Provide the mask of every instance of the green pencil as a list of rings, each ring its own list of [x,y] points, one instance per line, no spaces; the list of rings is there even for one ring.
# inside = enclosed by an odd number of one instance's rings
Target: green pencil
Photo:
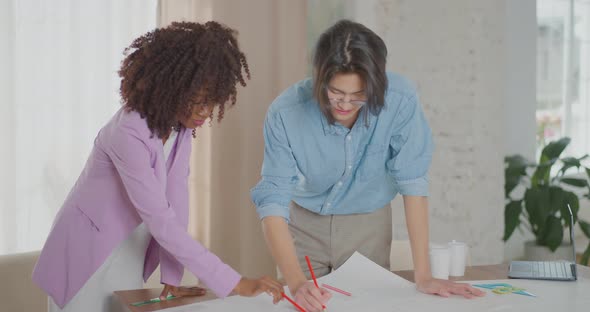
[[[130,305],[137,307],[153,303],[155,303],[159,302],[176,298],[176,297],[172,295],[168,295],[165,300],[161,300],[160,298],[154,298],[146,301],[133,303]]]

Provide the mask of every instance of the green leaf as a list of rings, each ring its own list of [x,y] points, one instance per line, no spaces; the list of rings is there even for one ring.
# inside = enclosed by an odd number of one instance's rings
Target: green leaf
[[[583,254],[581,260],[581,264],[582,264],[586,266],[590,265],[589,263],[590,257],[590,242]]]
[[[574,157],[566,157],[560,160],[564,163],[564,164],[571,167],[575,167],[579,168],[581,165],[580,160],[581,160],[587,157],[589,155],[585,155],[580,159],[578,159]]]
[[[526,175],[526,167],[530,164],[525,158],[520,155],[512,155],[504,158],[505,164],[505,198],[509,198],[509,196],[513,189],[520,183],[521,177]]]
[[[559,157],[559,156],[567,146],[570,143],[571,139],[567,137],[565,137],[559,140],[551,142],[544,147],[539,160],[539,164],[533,175],[532,180],[533,186],[544,185],[548,185],[550,180],[550,176],[551,168],[556,161]]]
[[[508,164],[509,167],[512,167],[525,168],[531,164],[527,159],[520,155],[516,154],[516,155],[507,156],[504,158],[504,162]]]
[[[522,211],[522,200],[517,201],[513,201],[509,203],[505,206],[505,225],[503,241],[507,241],[520,223],[520,215]]]
[[[504,158],[504,162],[513,167],[525,167],[529,165],[530,165],[530,163],[527,159],[520,155],[516,154],[514,155],[507,156]]]
[[[548,160],[537,166],[537,168],[533,174],[531,181],[533,186],[548,185],[549,185],[551,167],[555,162],[555,160]]]
[[[546,223],[546,220],[549,215],[549,204],[550,206],[549,188],[545,186],[535,187],[527,189],[524,196],[525,204],[525,208],[528,214],[529,218],[532,228],[534,234],[537,235],[544,232],[543,229]]]
[[[576,168],[580,168],[581,166],[581,160],[585,159],[589,155],[583,155],[585,156],[579,158],[570,157],[566,157],[560,160],[564,163],[563,167],[559,170],[562,174],[566,174],[564,173],[571,168],[575,167]]]
[[[510,177],[506,176],[505,181],[504,189],[505,191],[505,198],[510,198],[510,194],[516,187],[520,182],[520,177]]]
[[[590,168],[585,168],[585,170],[589,179],[590,179]]]
[[[579,200],[578,196],[574,193],[569,191],[564,191],[564,200],[560,206],[560,212],[561,218],[567,226],[570,226],[570,217],[569,210],[567,206],[569,204],[572,210],[574,221],[574,225],[577,221],[577,216],[579,209]]]
[[[565,137],[555,141],[551,142],[544,147],[542,151],[542,156],[546,156],[547,160],[552,160],[559,157],[559,156],[563,151],[569,144],[571,140],[569,137]]]
[[[590,223],[580,220],[578,222],[580,226],[580,227],[585,235],[589,238],[590,238]]]
[[[586,179],[572,178],[563,178],[559,180],[566,184],[578,187],[584,187],[588,186],[588,181],[587,183]]]
[[[553,252],[561,245],[563,238],[563,227],[561,223],[560,219],[554,216],[549,216],[546,221],[544,235],[538,244],[546,246]]]
[[[559,187],[555,186],[551,186],[548,188],[549,194],[549,202],[547,206],[547,210],[546,211],[547,215],[555,215],[557,211],[560,211],[561,207],[565,207],[567,211],[566,202],[566,191]]]

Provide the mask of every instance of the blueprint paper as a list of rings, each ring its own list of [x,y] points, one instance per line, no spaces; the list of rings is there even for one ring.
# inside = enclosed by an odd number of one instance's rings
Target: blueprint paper
[[[356,311],[401,311],[472,312],[533,311],[537,312],[550,311],[587,311],[590,306],[590,279],[581,279],[576,282],[536,281],[530,280],[505,280],[464,282],[469,284],[482,283],[509,283],[513,286],[523,288],[538,296],[537,298],[525,296],[495,294],[486,289],[486,297],[468,300],[458,296],[447,298],[424,294],[416,290],[415,285],[383,268],[356,251],[339,269],[317,280],[319,284],[325,283],[353,294],[349,297],[332,291],[332,298],[327,305],[327,310],[339,312]],[[299,311],[284,299],[277,305],[272,305],[272,298],[264,293],[254,298],[235,296],[162,310],[166,312],[198,312],[202,311],[215,312],[235,311],[244,312],[257,312],[264,311],[287,312]],[[289,294],[286,287],[284,293]]]

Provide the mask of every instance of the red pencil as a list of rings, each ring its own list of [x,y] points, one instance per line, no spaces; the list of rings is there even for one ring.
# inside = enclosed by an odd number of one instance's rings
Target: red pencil
[[[329,289],[342,294],[348,296],[352,296],[352,294],[343,290],[336,288],[336,287],[325,284],[322,284],[322,287]]]
[[[308,267],[313,280],[316,287],[317,288],[319,289],[320,288],[317,282],[313,269],[311,265],[310,260],[308,256],[305,256]],[[325,305],[322,305],[322,307],[325,311],[326,308]]]
[[[284,298],[290,302],[292,304],[301,312],[306,312],[305,310],[289,297],[283,292],[282,294],[283,298]]]
[[[308,256],[305,256],[308,266],[309,269],[313,280],[316,287],[319,288],[319,286],[316,279],[313,269],[311,265],[310,260]]]

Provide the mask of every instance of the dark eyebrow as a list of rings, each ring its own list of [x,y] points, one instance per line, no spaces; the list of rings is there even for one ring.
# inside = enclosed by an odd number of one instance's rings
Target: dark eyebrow
[[[327,87],[332,91],[336,91],[336,92],[345,94],[346,92],[343,91],[328,85]],[[366,91],[363,89],[360,90],[355,92],[350,93],[352,94],[356,94],[363,93]]]

